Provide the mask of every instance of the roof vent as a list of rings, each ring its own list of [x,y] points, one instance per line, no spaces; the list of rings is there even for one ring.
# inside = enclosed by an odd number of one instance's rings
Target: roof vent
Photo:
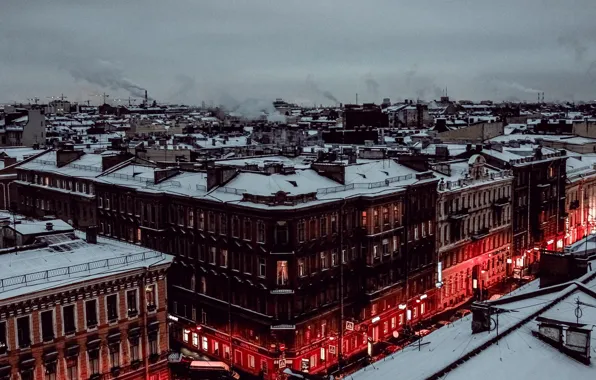
[[[53,223],[51,222],[47,222],[46,225],[46,230],[48,231],[52,231],[53,229]]]

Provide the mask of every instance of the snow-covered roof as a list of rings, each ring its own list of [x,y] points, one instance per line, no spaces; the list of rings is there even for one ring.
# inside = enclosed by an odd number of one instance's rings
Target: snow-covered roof
[[[3,253],[0,257],[0,279],[4,286],[0,288],[0,304],[12,302],[11,298],[26,294],[65,286],[80,282],[84,282],[107,276],[157,265],[169,265],[174,257],[163,253],[109,239],[98,237],[97,244],[90,244],[83,240],[85,233],[77,233],[56,234],[40,238],[50,243],[47,247],[10,253]]]
[[[17,162],[22,161],[27,157],[41,153],[42,153],[42,150],[25,147],[10,147],[8,148],[4,148],[0,149],[0,153],[4,153],[10,157],[13,157],[17,159]]]
[[[419,348],[418,343],[414,343],[386,358],[351,375],[352,380],[367,380],[390,379],[413,380],[432,378],[445,379],[534,379],[569,378],[579,379],[592,378],[596,373],[592,358],[590,365],[584,365],[534,336],[533,332],[539,331],[537,317],[549,318],[564,323],[576,323],[574,311],[577,297],[586,304],[596,305],[596,294],[592,290],[596,285],[596,273],[591,272],[576,281],[537,290],[528,289],[487,303],[503,311],[498,314],[498,336],[496,330],[472,334],[471,328],[472,314],[439,329],[424,337]],[[579,323],[587,324],[589,330],[596,319],[596,307],[584,307]],[[497,324],[497,317],[493,315],[494,323]]]
[[[13,229],[18,233],[22,235],[33,235],[44,234],[48,233],[52,231],[61,232],[69,232],[73,231],[72,226],[65,222],[59,219],[52,219],[54,220],[34,221],[30,221],[24,220],[20,221],[20,223],[8,226]],[[52,223],[52,227],[51,231],[47,229],[47,224]]]

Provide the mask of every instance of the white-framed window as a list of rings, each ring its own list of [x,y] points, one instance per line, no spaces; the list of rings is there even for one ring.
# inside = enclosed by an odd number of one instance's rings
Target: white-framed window
[[[201,340],[202,344],[202,347],[201,347],[203,351],[208,351],[208,339],[207,337],[203,335]]]
[[[265,278],[266,274],[266,259],[262,257],[261,256],[258,260],[258,276],[262,278]]]
[[[200,346],[199,345],[199,337],[197,333],[193,332],[192,335],[192,345],[196,347]]]
[[[40,312],[40,327],[42,342],[49,342],[53,341],[56,335],[54,320],[55,322],[54,309],[45,310]]]
[[[139,314],[138,313],[138,300],[137,289],[126,290],[126,301],[127,307],[128,317],[134,317]]]
[[[20,317],[16,318],[16,328],[17,346],[20,348],[26,348],[30,347],[32,343],[31,332],[31,320],[30,315],[25,315]]]
[[[190,330],[186,329],[183,329],[183,342],[188,343],[189,341]]]
[[[254,369],[255,367],[255,357],[253,355],[249,354],[247,356],[248,360],[248,364],[249,368]]]
[[[84,310],[86,325],[87,329],[91,329],[96,328],[99,322],[98,317],[98,304],[97,299],[92,299],[85,301],[85,306]]]
[[[68,305],[62,305],[62,315],[63,335],[67,336],[72,335],[77,332],[77,325],[76,327],[77,317],[76,304],[70,304]]]

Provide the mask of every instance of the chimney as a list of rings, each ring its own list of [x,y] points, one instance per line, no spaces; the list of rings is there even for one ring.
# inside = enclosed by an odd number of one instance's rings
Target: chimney
[[[92,244],[97,244],[97,227],[95,226],[91,226],[87,228],[86,235],[86,239],[87,243]]]
[[[46,225],[46,230],[48,231],[52,231],[53,229],[53,223],[51,222],[47,222]]]
[[[81,157],[85,153],[81,150],[74,150],[74,146],[71,144],[65,144],[63,148],[56,151],[56,157],[57,167],[62,167],[75,160]]]
[[[146,89],[145,92],[145,104],[148,104],[148,93]]]

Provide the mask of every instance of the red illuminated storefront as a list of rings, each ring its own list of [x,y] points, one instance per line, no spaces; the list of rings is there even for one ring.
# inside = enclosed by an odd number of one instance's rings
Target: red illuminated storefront
[[[272,344],[267,348],[234,336],[231,342],[227,333],[174,316],[169,317],[172,337],[184,348],[194,353],[231,364],[234,369],[246,375],[271,379],[277,379],[279,374],[286,367],[299,371],[316,374],[326,373],[331,367],[337,366],[340,351],[338,345],[339,337],[336,332],[296,349],[286,349],[285,344]],[[405,303],[391,307],[359,323],[345,322],[343,341],[343,354],[349,362],[352,357],[364,354],[371,356],[376,354],[378,343],[386,342],[393,337],[399,337],[407,324],[414,327],[422,320],[429,317],[435,310],[433,299],[436,291],[432,290]],[[290,330],[296,326],[286,326]]]

